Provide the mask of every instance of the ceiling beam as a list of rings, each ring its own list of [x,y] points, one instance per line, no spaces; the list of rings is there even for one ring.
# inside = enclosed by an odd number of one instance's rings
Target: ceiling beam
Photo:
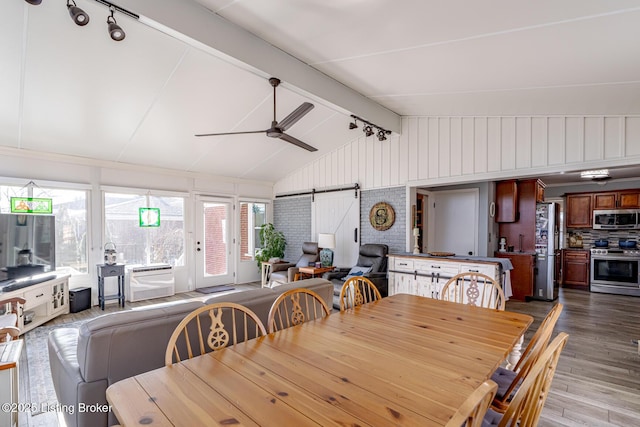
[[[401,134],[401,119],[398,114],[384,107],[260,38],[214,13],[192,0],[117,0],[113,3],[140,16],[140,21],[169,35],[250,71],[265,77],[275,76],[282,80],[283,84],[294,91],[313,99],[328,102],[337,110],[348,115],[355,114],[383,128]]]

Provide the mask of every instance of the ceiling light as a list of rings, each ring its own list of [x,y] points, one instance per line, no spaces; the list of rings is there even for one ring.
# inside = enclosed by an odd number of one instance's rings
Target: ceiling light
[[[73,20],[77,25],[82,26],[86,25],[90,19],[88,15],[80,8],[76,6],[75,2],[72,0],[67,0],[67,7],[70,15]]]
[[[377,135],[377,137],[379,141],[383,141],[387,140],[384,130],[380,129],[379,128]]]
[[[609,177],[609,173],[608,169],[603,169],[599,170],[592,170],[582,171],[580,174],[581,178],[588,179],[606,178]]]
[[[120,41],[124,39],[126,35],[122,29],[117,23],[114,17],[114,9],[110,9],[112,14],[107,18],[108,30],[110,37],[115,41]]]
[[[28,3],[32,5],[40,5],[42,1],[43,0],[24,0]]]
[[[374,133],[371,126],[368,125],[363,128],[363,132],[365,133],[366,137],[372,136]]]
[[[357,121],[355,118],[354,119],[353,123],[349,123],[349,129],[352,130],[358,128]]]

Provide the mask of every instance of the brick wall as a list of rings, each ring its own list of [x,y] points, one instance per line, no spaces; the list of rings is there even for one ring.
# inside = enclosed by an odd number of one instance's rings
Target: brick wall
[[[302,254],[302,244],[311,239],[311,196],[297,197],[275,199],[274,204],[274,219],[273,223],[276,229],[283,232],[287,242],[284,259],[291,262],[296,262]]]
[[[248,251],[248,238],[247,238],[249,230],[248,217],[248,203],[241,203],[240,206],[240,252],[242,261],[254,259],[251,255],[247,255]],[[258,244],[260,242],[255,242]]]
[[[406,190],[404,186],[402,187],[396,187],[361,191],[360,220],[361,227],[360,236],[360,244],[373,243],[388,244],[390,252],[406,252],[406,235],[407,231],[406,218]],[[395,222],[388,230],[382,231],[378,231],[371,226],[369,219],[370,210],[377,202],[385,202],[392,206],[395,212]]]
[[[223,239],[224,233],[223,224],[226,219],[226,206],[212,206],[205,209],[205,262],[205,270],[207,274],[214,275],[222,274],[226,273],[227,267],[227,243]]]

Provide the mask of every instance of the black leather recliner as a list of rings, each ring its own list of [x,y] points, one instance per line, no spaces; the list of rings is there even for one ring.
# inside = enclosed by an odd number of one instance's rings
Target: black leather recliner
[[[358,260],[356,265],[362,267],[371,267],[371,271],[362,275],[371,280],[381,293],[382,297],[386,297],[388,294],[387,264],[388,246],[383,244],[365,244],[360,247]],[[351,268],[339,268],[331,272],[323,274],[323,278],[331,281],[334,285],[333,307],[338,310],[340,309],[339,295],[345,280],[342,279],[347,276]]]

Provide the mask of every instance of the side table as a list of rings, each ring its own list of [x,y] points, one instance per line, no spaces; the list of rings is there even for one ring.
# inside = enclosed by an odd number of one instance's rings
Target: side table
[[[6,342],[0,343],[0,403],[11,405],[18,405],[19,368],[18,364],[23,346],[23,339],[19,339]],[[0,411],[0,425],[4,426],[13,427],[18,425],[18,411],[11,407],[9,412],[4,410]]]
[[[116,264],[112,265],[104,264],[97,264],[98,290],[99,306],[103,311],[105,307],[105,300],[118,299],[120,307],[125,307],[125,295],[124,286],[125,264]],[[105,296],[104,289],[104,277],[114,277],[118,276],[118,293],[113,295]]]
[[[299,272],[297,275],[299,276],[297,280],[303,277],[303,275],[308,275],[312,277],[310,278],[313,278],[317,275],[321,275],[325,273],[330,272],[334,270],[334,266],[326,267],[322,267],[318,268],[309,266],[310,267],[301,267],[299,268]]]

